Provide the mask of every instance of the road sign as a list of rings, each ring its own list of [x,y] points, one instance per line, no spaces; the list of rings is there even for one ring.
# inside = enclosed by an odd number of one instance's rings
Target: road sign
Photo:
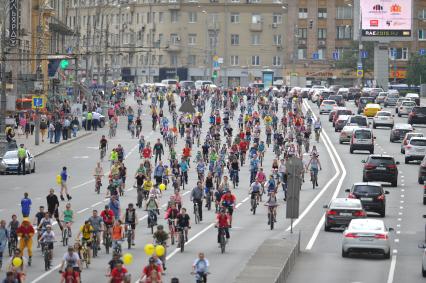
[[[218,60],[218,61],[219,64],[223,64],[224,62],[224,61],[223,57],[219,57]]]
[[[363,70],[363,64],[361,63],[357,63],[357,70]]]
[[[219,59],[219,58],[216,54],[213,58],[214,61],[218,61]]]
[[[46,107],[44,106],[45,104],[45,100],[43,96],[33,96],[32,99],[32,109],[37,109]]]
[[[319,59],[319,53],[316,52],[312,54],[312,59],[317,60]]]
[[[215,61],[213,61],[213,68],[217,70],[218,69],[220,68],[219,62]]]
[[[357,70],[357,77],[363,77],[363,70]]]
[[[359,51],[361,52],[361,58],[364,59],[368,58],[368,51],[364,50]]]
[[[422,55],[426,55],[426,49],[420,49],[419,51],[419,55],[424,56]]]
[[[291,157],[287,162],[287,169],[289,173],[288,180],[287,195],[286,214],[286,218],[295,219],[299,217],[299,210],[300,190],[302,183],[301,173],[303,172],[303,164],[302,160],[296,157]]]
[[[333,58],[333,60],[337,60],[336,61],[340,59],[339,56],[340,58],[339,53],[338,51],[334,51],[332,54]]]

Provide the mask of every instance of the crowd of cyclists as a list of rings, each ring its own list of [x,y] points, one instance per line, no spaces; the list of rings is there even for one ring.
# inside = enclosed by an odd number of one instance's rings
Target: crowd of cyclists
[[[53,255],[52,250],[60,242],[67,248],[60,265],[61,282],[81,282],[81,271],[88,267],[101,250],[113,256],[106,271],[110,282],[130,282],[130,277],[121,257],[123,253],[122,242],[127,242],[129,250],[137,241],[136,228],[138,224],[138,215],[147,210],[147,224],[152,233],[154,244],[166,246],[175,245],[182,250],[189,237],[191,225],[202,223],[205,213],[215,213],[218,243],[221,248],[230,239],[234,212],[238,201],[233,191],[240,189],[245,190],[251,197],[250,211],[254,214],[258,205],[263,201],[268,210],[268,226],[277,221],[276,207],[287,200],[287,160],[292,157],[303,159],[306,171],[310,172],[313,189],[318,185],[318,171],[322,168],[315,144],[311,147],[311,135],[315,132],[315,140],[319,142],[321,123],[310,111],[303,111],[301,93],[284,88],[278,91],[248,88],[214,89],[207,87],[199,90],[161,89],[147,86],[127,93],[116,93],[108,98],[111,106],[108,112],[109,120],[109,134],[102,136],[99,142],[100,155],[93,174],[95,181],[94,192],[110,199],[102,211],[93,210],[91,216],[79,227],[73,227],[75,216],[69,195],[64,209],[60,211],[60,201],[52,188],[46,198],[47,210],[41,205],[33,221],[26,215],[21,224],[15,214],[9,223],[0,221],[0,268],[3,261],[3,252],[8,250],[10,259],[6,267],[9,277],[21,283],[25,280],[26,267],[31,265],[34,238],[44,257],[46,271],[50,269]],[[126,166],[126,152],[122,145],[112,146],[120,119],[127,119],[127,131],[137,144],[141,162],[135,173],[129,173]],[[142,282],[161,282],[166,269],[165,255],[157,256],[154,252],[141,275]],[[193,264],[193,272],[198,282],[206,282],[209,263],[202,252]],[[136,189],[137,197],[124,208],[119,204],[126,191],[126,181]],[[190,101],[195,111],[179,112],[177,106],[186,100]],[[239,175],[244,166],[249,172],[249,186],[243,189],[240,185],[245,177]],[[172,191],[165,210],[161,209],[165,190]],[[183,204],[183,190],[189,190],[191,203]],[[142,116],[151,117],[151,126],[143,129]],[[268,151],[273,157],[272,162],[263,162]],[[150,138],[150,132],[160,132],[161,138]],[[59,226],[61,234],[57,236],[52,229],[55,224]],[[131,96],[136,100],[136,106],[125,102]],[[160,225],[159,217],[166,219],[166,225]],[[23,257],[24,249],[28,249],[28,260]],[[192,179],[196,179],[196,186],[190,187]],[[283,201],[278,199],[281,191]],[[102,162],[107,157],[109,164]]]

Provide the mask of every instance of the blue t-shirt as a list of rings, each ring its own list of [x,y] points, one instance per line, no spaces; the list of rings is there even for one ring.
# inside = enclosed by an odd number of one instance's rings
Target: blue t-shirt
[[[30,212],[30,208],[32,204],[31,199],[27,198],[23,198],[21,201],[21,206],[23,215],[24,214],[29,214]]]
[[[252,159],[250,163],[250,170],[252,171],[256,171],[258,168],[258,163],[259,163],[258,159]]]
[[[67,181],[67,176],[68,178],[67,172],[64,170],[63,170],[60,175],[61,175],[62,182],[63,181]]]
[[[188,165],[186,161],[184,161],[179,164],[182,172],[187,172],[188,170]]]

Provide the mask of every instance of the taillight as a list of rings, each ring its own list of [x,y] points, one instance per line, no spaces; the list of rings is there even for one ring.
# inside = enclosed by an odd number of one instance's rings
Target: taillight
[[[384,194],[380,195],[376,198],[379,200],[383,201],[385,198]]]
[[[346,236],[344,237],[349,238],[359,238],[359,236],[355,233],[348,233],[344,235]]]
[[[410,145],[406,145],[405,148],[407,149],[411,149],[413,147]]]
[[[381,239],[386,240],[388,239],[388,235],[386,234],[375,234],[374,238],[377,239]]]
[[[366,216],[366,213],[362,210],[358,211],[357,211],[353,213],[353,216],[360,217]]]
[[[337,212],[334,210],[329,210],[325,213],[328,215],[337,215]]]
[[[376,165],[370,163],[366,163],[368,164],[365,164],[365,169],[369,170],[377,168],[376,167]]]
[[[353,193],[349,193],[348,198],[350,198],[355,199],[356,197]]]
[[[390,165],[388,165],[387,168],[392,169],[396,169],[397,168],[396,165],[392,164]]]

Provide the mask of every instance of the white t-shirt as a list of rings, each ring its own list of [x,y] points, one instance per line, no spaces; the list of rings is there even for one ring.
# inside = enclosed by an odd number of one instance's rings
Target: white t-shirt
[[[78,262],[80,258],[79,257],[78,253],[74,252],[73,252],[71,256],[68,251],[67,253],[64,254],[63,259],[66,263],[66,265],[71,265],[73,267],[78,267]]]

